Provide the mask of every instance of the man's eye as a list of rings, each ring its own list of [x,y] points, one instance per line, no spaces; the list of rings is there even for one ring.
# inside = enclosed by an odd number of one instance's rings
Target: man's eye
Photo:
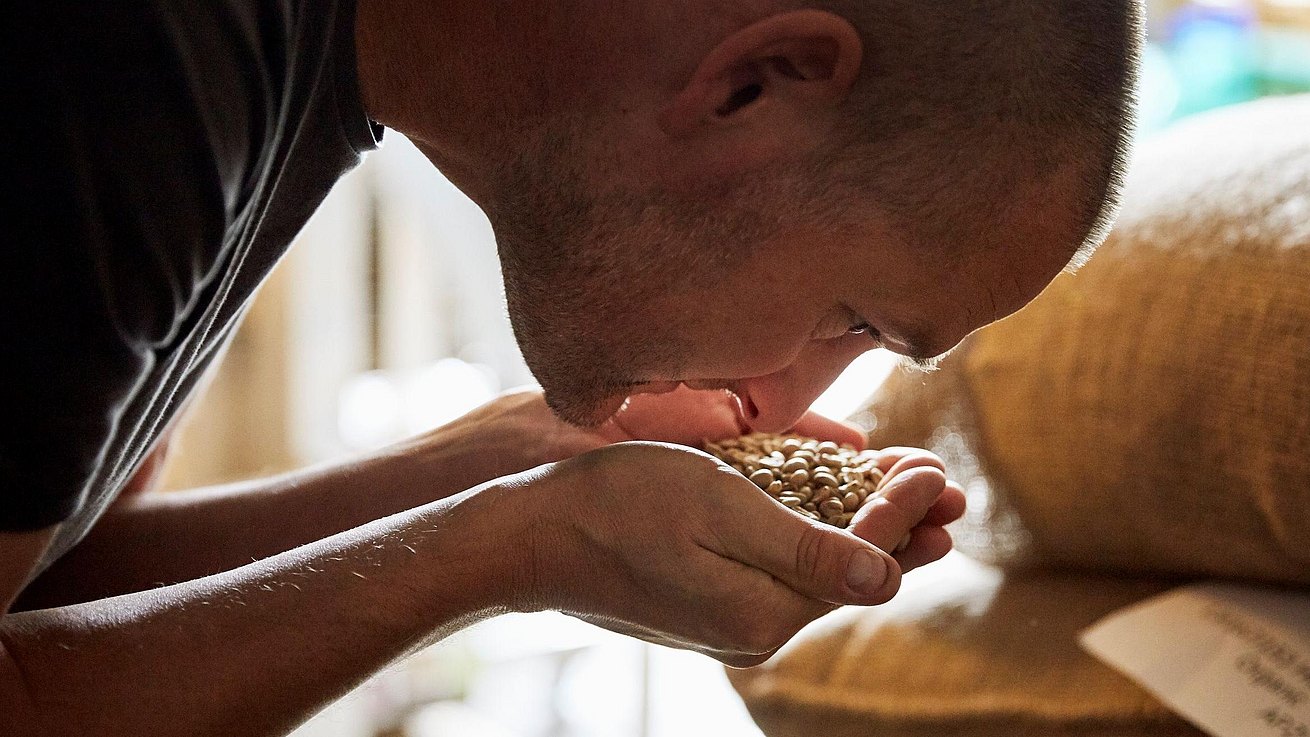
[[[850,334],[864,334],[870,332],[870,325],[867,323],[860,323],[849,328],[847,332]]]

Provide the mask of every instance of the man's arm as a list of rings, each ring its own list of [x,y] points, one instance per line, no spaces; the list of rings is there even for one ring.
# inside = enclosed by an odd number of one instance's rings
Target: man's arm
[[[122,497],[98,522],[86,538],[54,564],[25,590],[15,606],[23,610],[69,605],[184,582],[236,568],[462,491],[497,476],[461,458],[458,446],[437,444],[422,458],[401,454],[376,456],[262,480],[184,492],[146,492]],[[451,473],[436,476],[421,466],[427,463],[446,463]]]
[[[878,604],[893,596],[899,584],[901,561],[936,559],[946,548],[893,555],[883,552],[912,529],[937,528],[958,514],[941,515],[942,501],[952,496],[934,458],[903,459],[878,504],[867,505],[848,532],[801,519],[711,457],[681,447],[626,443],[520,474],[213,577],[70,607],[0,617],[0,712],[14,733],[28,735],[270,735],[283,733],[393,659],[488,614],[509,610],[559,609],[588,616],[610,628],[705,653],[733,666],[759,663],[808,622],[840,603]],[[19,555],[31,566],[44,546],[40,538],[0,533],[0,561],[16,572]],[[10,590],[22,575],[6,575]]]
[[[620,419],[592,432],[561,424],[549,411],[538,391],[508,394],[454,422],[370,457],[253,482],[187,492],[124,494],[81,543],[53,565],[24,592],[16,607],[25,610],[74,604],[186,581],[228,570],[439,499],[494,479],[583,453],[609,443],[638,439],[694,443],[702,439],[733,436],[739,431],[735,410],[724,393],[680,390],[671,394],[637,397]],[[859,443],[860,435],[841,424],[811,414],[798,430],[844,442]],[[157,452],[146,463],[157,462]]]
[[[442,528],[454,524],[450,502],[409,512],[214,577],[77,606],[7,615],[0,622],[0,712],[16,735],[132,735],[281,734],[394,658],[494,610],[492,603],[504,600],[508,557],[491,554],[503,546],[493,526],[458,523],[467,535],[448,534]],[[39,552],[24,536],[0,533],[0,559],[12,562],[25,555],[31,563]]]
[[[15,607],[25,610],[63,606],[179,583],[226,571],[437,500],[495,479],[584,452],[610,441],[565,426],[551,415],[537,391],[508,394],[449,424],[366,457],[258,480],[180,492],[157,492],[145,487],[167,449],[167,437],[148,458],[144,467],[82,541],[49,568],[24,591]]]

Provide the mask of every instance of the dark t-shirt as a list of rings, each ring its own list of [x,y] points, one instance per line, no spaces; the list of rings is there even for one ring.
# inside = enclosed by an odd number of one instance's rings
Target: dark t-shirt
[[[354,0],[115,0],[111,2],[41,1],[9,9],[0,57],[14,97],[0,112],[17,129],[4,137],[6,166],[0,226],[0,349],[3,353],[0,412],[0,531],[30,530],[64,522],[45,565],[77,542],[118,493],[236,325],[255,290],[341,174],[353,167],[378,138],[361,105],[355,68]]]

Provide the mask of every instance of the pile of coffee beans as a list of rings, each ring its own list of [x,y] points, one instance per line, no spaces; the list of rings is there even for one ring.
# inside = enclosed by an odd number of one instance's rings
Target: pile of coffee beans
[[[877,452],[861,451],[831,442],[796,436],[757,433],[707,444],[705,450],[731,466],[785,506],[802,515],[841,528],[847,527],[857,511],[873,496],[883,478],[883,472],[876,466]]]

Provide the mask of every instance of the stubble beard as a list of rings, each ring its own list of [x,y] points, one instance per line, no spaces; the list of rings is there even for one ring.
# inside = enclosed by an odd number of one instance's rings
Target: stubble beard
[[[495,210],[495,226],[511,325],[527,365],[544,390],[547,405],[561,420],[587,428],[604,423],[639,384],[682,377],[693,343],[673,327],[666,310],[691,289],[702,288],[743,259],[753,244],[765,240],[775,223],[751,210],[718,207],[693,196],[679,198],[662,192],[608,192],[597,198],[587,190],[579,163],[586,159],[578,130],[565,129],[522,136],[515,143],[520,153],[499,175],[499,190],[508,195]]]
[[[620,307],[601,298],[589,307],[562,298],[548,287],[552,281],[528,275],[506,276],[510,319],[518,342],[529,368],[542,387],[547,405],[561,420],[580,427],[594,427],[603,423],[614,414],[641,380],[633,373],[663,362],[652,355],[652,341],[621,326],[629,323],[619,315]],[[509,285],[522,285],[524,280],[536,282],[533,286],[517,289]],[[582,283],[576,289],[586,295],[588,287]]]

